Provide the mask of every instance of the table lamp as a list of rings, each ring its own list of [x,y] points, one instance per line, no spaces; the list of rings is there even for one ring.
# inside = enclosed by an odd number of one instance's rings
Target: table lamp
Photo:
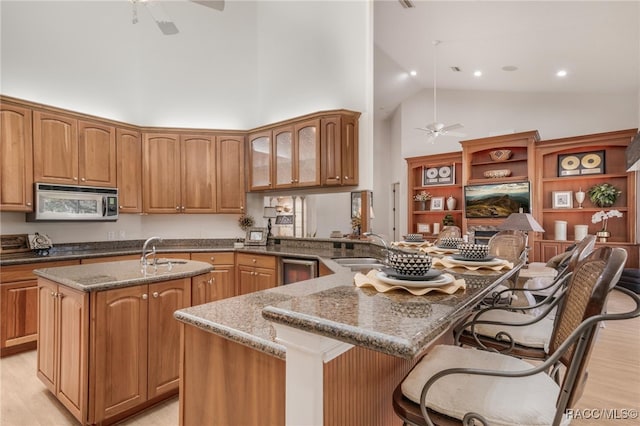
[[[535,220],[531,214],[527,213],[512,213],[504,222],[497,226],[497,230],[517,230],[522,231],[526,234],[525,246],[528,246],[528,232],[532,231],[537,232],[545,232],[541,225]],[[529,260],[525,258],[526,264]]]
[[[277,212],[276,207],[264,207],[263,218],[267,218],[268,219],[268,223],[267,227],[268,231],[267,237],[271,237],[272,235],[271,231],[272,227],[272,224],[271,219],[277,217]]]

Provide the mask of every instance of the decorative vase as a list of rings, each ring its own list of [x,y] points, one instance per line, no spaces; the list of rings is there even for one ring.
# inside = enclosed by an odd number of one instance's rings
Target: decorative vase
[[[596,235],[598,238],[599,242],[606,243],[611,236],[611,233],[607,230],[601,230],[596,233]]]
[[[556,220],[555,223],[555,239],[559,241],[566,241],[567,239],[567,221]]]
[[[580,189],[575,194],[575,198],[578,203],[578,208],[581,209],[583,208],[582,203],[584,202],[586,193]]]
[[[451,210],[455,210],[457,202],[457,201],[454,197],[450,196],[449,196],[446,201],[447,205],[447,209],[451,211]]]
[[[418,209],[422,211],[428,210],[427,209],[427,201],[418,201]]]
[[[574,226],[574,237],[575,241],[580,241],[585,238],[588,234],[588,225],[580,225],[580,224]]]

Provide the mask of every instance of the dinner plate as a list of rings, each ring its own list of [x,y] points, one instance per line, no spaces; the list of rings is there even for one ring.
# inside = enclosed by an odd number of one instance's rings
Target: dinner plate
[[[435,246],[435,249],[440,252],[443,253],[452,253],[456,254],[459,253],[459,249],[455,248],[449,248],[445,247]]]
[[[417,288],[438,287],[446,285],[452,283],[454,280],[452,276],[447,274],[442,274],[437,278],[426,281],[413,281],[401,280],[389,277],[385,273],[380,271],[376,276],[379,280],[387,284],[396,285],[408,288]]]
[[[430,269],[425,276],[413,276],[400,274],[396,272],[394,268],[382,268],[382,270],[388,277],[405,281],[429,281],[435,279],[441,275],[442,271],[435,269]]]
[[[468,259],[463,256],[464,255],[458,254],[452,254],[450,257],[456,260],[463,261],[468,261],[483,262],[488,262],[493,260],[497,257],[493,256],[488,256],[482,259]]]
[[[447,256],[446,259],[447,260],[454,264],[473,266],[494,266],[503,265],[507,262],[504,259],[496,258],[490,261],[481,261],[463,260],[459,260],[455,259],[451,256]]]

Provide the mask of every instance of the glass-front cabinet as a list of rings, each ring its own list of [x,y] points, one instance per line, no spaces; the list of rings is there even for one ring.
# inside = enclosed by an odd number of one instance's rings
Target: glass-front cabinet
[[[256,133],[249,135],[250,151],[250,174],[250,190],[272,189],[271,168],[271,131]]]
[[[319,120],[315,119],[278,128],[273,130],[275,171],[275,188],[288,188],[308,186],[316,186],[320,184],[320,154],[319,131]]]

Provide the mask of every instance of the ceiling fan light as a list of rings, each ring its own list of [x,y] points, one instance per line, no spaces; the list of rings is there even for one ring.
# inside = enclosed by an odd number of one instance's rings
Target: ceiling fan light
[[[409,74],[412,76],[416,76],[417,75],[417,71],[413,70],[411,70]]]
[[[566,77],[567,75],[567,71],[563,69],[557,71],[556,74],[557,77]]]
[[[482,72],[481,70],[478,70],[474,71],[473,75],[476,77],[480,77],[482,76]]]

